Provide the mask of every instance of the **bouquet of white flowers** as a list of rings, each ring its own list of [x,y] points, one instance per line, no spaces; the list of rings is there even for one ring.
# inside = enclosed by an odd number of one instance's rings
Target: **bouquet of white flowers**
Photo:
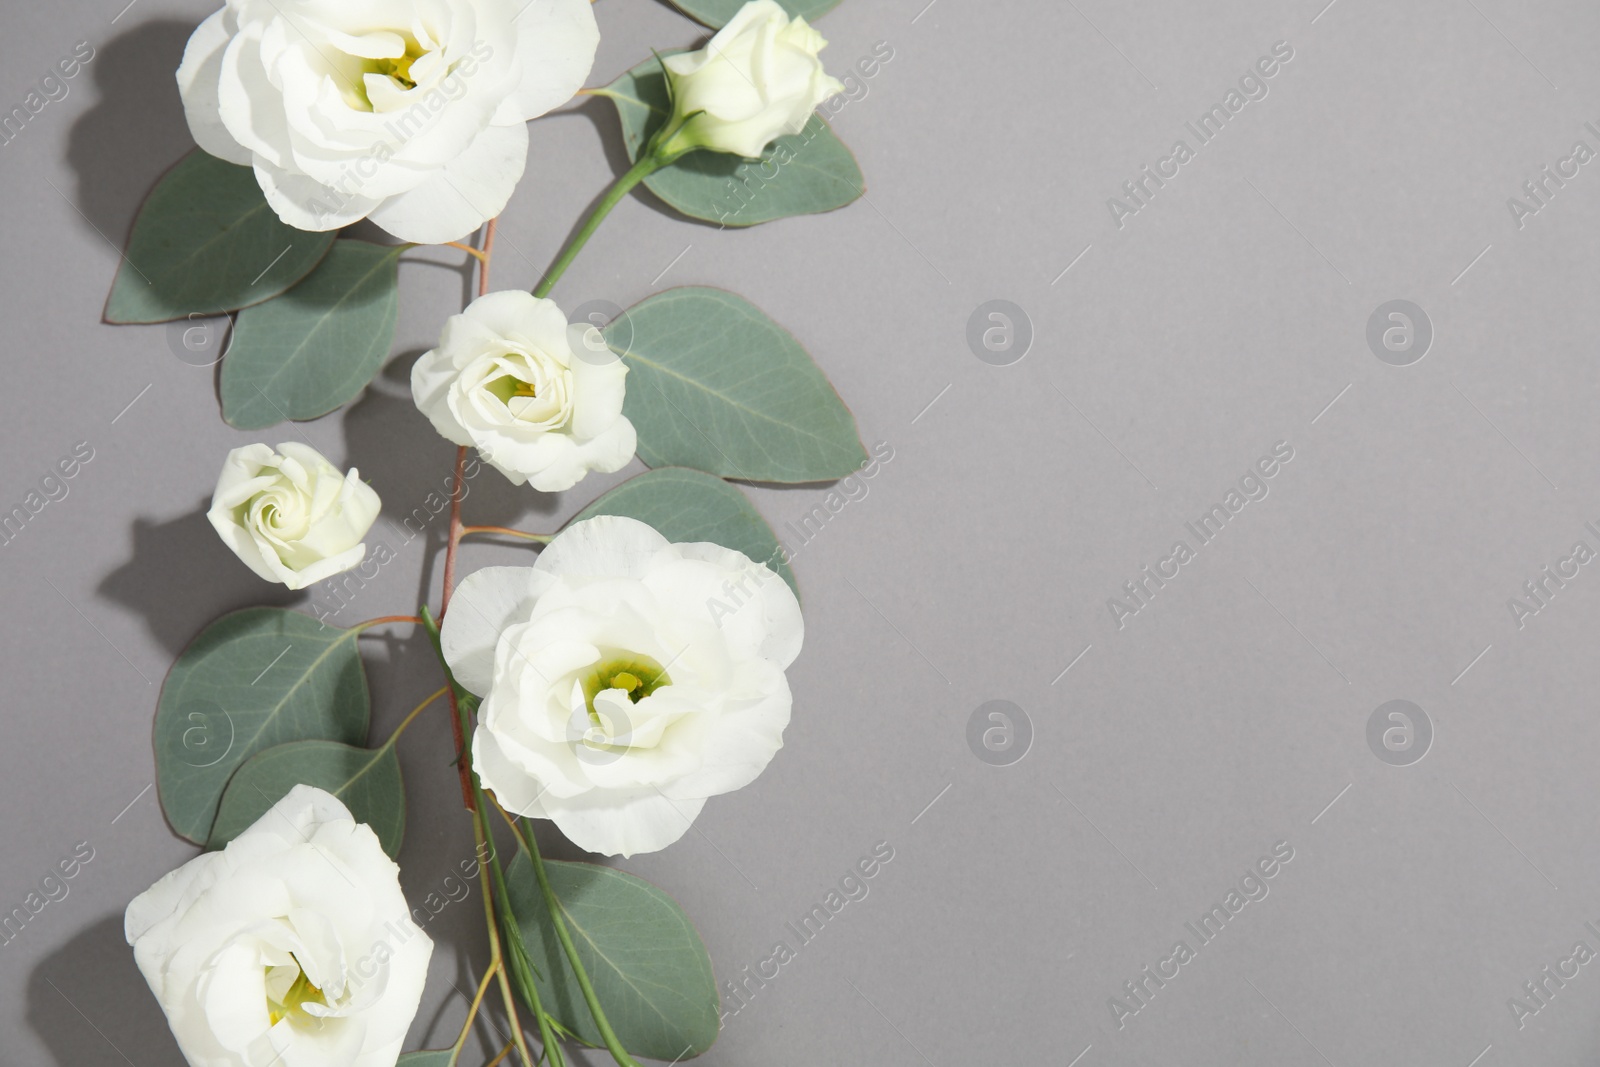
[[[845,207],[863,192],[856,160],[814,110],[842,88],[817,58],[826,41],[805,20],[832,2],[674,0],[717,32],[698,50],[654,55],[606,86],[585,89],[600,36],[589,0],[230,0],[192,35],[176,76],[197,149],[166,174],[140,210],[105,310],[111,323],[175,322],[224,312],[235,318],[219,384],[223,419],[244,431],[327,415],[357,398],[390,359],[398,312],[397,262],[417,245],[449,245],[477,259],[478,293],[410,369],[419,434],[431,427],[457,446],[440,604],[339,629],[299,612],[259,606],[211,623],[174,663],[155,711],[158,796],[174,830],[207,850],[142,893],[126,910],[126,936],[187,1060],[197,1067],[455,1066],[479,1013],[497,1001],[515,1062],[564,1064],[563,1040],[604,1047],[618,1064],[692,1058],[719,1032],[718,997],[704,945],[678,904],[649,884],[612,867],[544,860],[527,819],[547,819],[582,850],[621,857],[663,849],[683,837],[708,800],[750,784],[780,750],[793,703],[785,671],[800,653],[804,627],[787,550],[732,480],[794,484],[845,478],[869,462],[851,414],[794,336],[747,301],[720,288],[669,288],[600,323],[565,311],[601,295],[550,296],[609,211],[640,184],[687,217],[740,226]],[[433,954],[396,877],[407,803],[395,747],[408,725],[431,707],[448,716],[484,907],[491,961],[453,1049],[402,1052]],[[297,589],[362,566],[383,490],[298,442],[244,445],[224,457],[208,517],[225,544],[262,579]],[[533,292],[490,290],[495,222],[524,176],[529,122],[582,93],[613,102],[632,163],[602,195]],[[638,456],[651,470],[602,495],[556,533],[469,524],[462,513],[469,467],[488,466],[531,494],[572,490],[592,471],[616,472]],[[415,626],[437,659],[441,686],[375,746],[369,741],[370,700],[357,637],[386,626]],[[466,536],[518,539],[538,554],[530,567],[489,567],[456,579],[458,547]],[[397,239],[377,244],[337,233],[365,218]],[[730,209],[728,186],[760,175]]]

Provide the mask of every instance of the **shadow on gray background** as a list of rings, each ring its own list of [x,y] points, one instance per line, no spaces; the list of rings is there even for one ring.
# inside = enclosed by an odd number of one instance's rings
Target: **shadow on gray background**
[[[125,240],[138,206],[159,177],[193,147],[174,76],[194,25],[178,20],[158,20],[137,25],[99,48],[90,69],[98,96],[96,103],[75,122],[70,131],[67,158],[77,177],[77,204],[94,226],[119,246]]]

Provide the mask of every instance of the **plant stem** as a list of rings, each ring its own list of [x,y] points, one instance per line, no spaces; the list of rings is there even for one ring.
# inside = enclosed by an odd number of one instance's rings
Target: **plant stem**
[[[454,241],[444,242],[448,246],[464,251],[468,253],[478,260],[480,264],[486,264],[487,260],[487,254],[483,251],[466,244]]]
[[[515,1003],[502,962],[503,958],[488,869],[487,865],[480,863],[479,875],[484,904],[488,934],[491,946],[492,969],[497,973],[503,1002],[513,1029],[513,1038],[525,1067],[533,1067],[533,1061],[527,1048],[516,1009]],[[482,856],[488,847],[492,858],[492,845],[486,840],[480,812],[474,812],[472,820],[478,855]]]
[[[453,589],[457,550],[463,528],[461,517],[467,446],[458,446],[455,469],[452,485],[449,525],[440,612],[441,619],[447,611]]]
[[[474,534],[493,534],[507,536],[544,543],[548,543],[555,535],[547,534],[541,534],[495,525],[469,525],[462,528],[463,535]]]
[[[450,686],[444,686],[435,692],[415,707],[395,729],[382,747],[386,749],[394,746],[401,734],[421,712],[441,696],[445,695],[449,690]]]
[[[501,809],[529,856],[556,933],[598,1030],[606,1047],[617,1064],[623,1067],[640,1067],[626,1050],[612,1028],[598,999],[588,975],[576,952],[576,948],[564,919],[561,906],[553,891],[546,870],[531,829],[520,827]]]
[[[489,276],[489,268],[493,253],[493,247],[497,224],[497,218],[489,220],[486,226],[480,258],[478,296],[483,296],[488,292]]]
[[[562,252],[542,281],[533,289],[533,295],[542,298],[547,296],[613,208],[637,185],[664,164],[650,152],[645,152],[627,172],[613,182],[577,233]]]
[[[467,1017],[452,1048],[452,1053],[446,1067],[456,1067],[463,1047],[468,1036],[490,982],[500,965],[496,964],[486,970],[470,1006]]]
[[[514,1047],[514,1043],[508,1043],[494,1059],[489,1062],[485,1067],[495,1067],[502,1062]]]
[[[462,700],[465,693],[450,673],[447,662],[444,658],[438,623],[425,605],[421,610],[422,619],[449,685],[449,693],[453,739],[456,746],[455,761],[460,780],[464,806],[468,811],[474,811],[472,770],[465,742],[464,715],[462,708]]]
[[[356,624],[353,629],[364,631],[370,628],[392,623],[408,623],[418,625],[422,624],[422,619],[417,616],[396,615],[377,618]]]

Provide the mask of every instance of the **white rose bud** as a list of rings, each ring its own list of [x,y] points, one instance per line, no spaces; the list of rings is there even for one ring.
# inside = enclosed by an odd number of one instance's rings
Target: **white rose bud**
[[[629,463],[638,443],[632,423],[622,414],[627,368],[590,325],[569,323],[556,304],[523,291],[503,291],[484,295],[446,322],[438,347],[422,355],[413,367],[412,387],[415,403],[444,437],[456,444],[474,446],[486,461],[519,485],[529,482],[537,491],[554,492],[571,488],[590,471],[613,472]]]
[[[363,539],[381,511],[378,494],[361,479],[354,468],[344,475],[316,450],[302,443],[281,443],[276,453],[266,444],[254,444],[231,450],[223,466],[207,517],[229,548],[260,577],[296,590],[359,565],[365,554]]]
[[[286,224],[311,232],[337,229],[366,217],[406,242],[437,243],[462,238],[501,212],[523,172],[529,143],[525,122],[570,100],[589,75],[600,34],[588,0],[232,0],[197,27],[176,75],[191,132],[202,149],[232,163],[251,166],[267,200]]]
[[[155,996],[190,1067],[393,1067],[418,1007],[433,945],[412,921],[398,882],[398,868],[384,853],[372,829],[354,820],[341,802],[321,789],[298,784],[256,823],[219,852],[204,853],[168,874],[128,905],[124,929],[139,968]]]
[[[792,707],[785,671],[802,648],[803,624],[797,599],[782,577],[738,552],[710,543],[672,544],[642,521],[605,515],[570,526],[542,550],[533,568],[491,567],[468,576],[456,592],[442,630],[442,651],[459,684],[484,697],[473,741],[474,767],[505,809],[552,820],[572,842],[591,852],[626,856],[663,849],[685,833],[708,799],[753,782],[780,748]]]
[[[775,0],[750,0],[701,50],[666,57],[663,61],[673,91],[674,113],[667,130],[680,126],[662,149],[668,157],[695,146],[751,158],[759,158],[768,144],[780,136],[800,133],[816,106],[845,87],[825,71],[817,55],[828,42],[800,16],[791,19]]]

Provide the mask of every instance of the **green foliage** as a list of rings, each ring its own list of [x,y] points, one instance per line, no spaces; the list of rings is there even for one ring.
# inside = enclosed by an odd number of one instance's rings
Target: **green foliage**
[[[770,526],[741,491],[720,478],[688,468],[668,467],[642,474],[609,491],[577,515],[574,522],[600,515],[625,515],[645,522],[672,542],[709,542],[736,550],[776,571],[798,593],[798,585]]]
[[[742,297],[717,289],[684,286],[656,294],[625,312],[602,330],[608,344],[630,367],[624,412],[637,429],[639,458],[652,467],[683,466],[725,477],[761,482],[798,483],[832,480],[854,472],[867,459],[852,416],[815,362],[789,333]]]
[[[225,786],[236,770],[256,753],[294,740],[321,739],[357,746],[364,742],[370,718],[370,702],[365,676],[356,647],[357,630],[328,627],[301,613],[262,607],[233,612],[210,624],[178,658],[163,685],[157,709],[154,736],[158,795],[167,819],[177,833],[199,845],[208,842]]]
[[[546,870],[579,956],[607,1018],[627,1051],[636,1056],[671,1062],[702,1054],[716,1040],[719,1025],[718,1002],[709,955],[683,909],[659,888],[624,872],[598,865],[545,860]],[[579,1039],[596,1047],[602,1042],[553,927],[529,857],[521,849],[507,872],[508,892],[544,1009]]]
[[[672,207],[691,217],[738,228],[788,217],[831,211],[853,202],[864,193],[865,180],[852,153],[819,116],[812,115],[802,133],[777,139],[756,163],[721,152],[693,151],[644,179],[648,188]],[[654,57],[630,70],[600,92],[610,98],[617,108],[629,157],[637,162],[640,151],[671,113],[665,76]]]
[[[226,786],[207,845],[219,849],[252,825],[298,783],[319,787],[342,801],[358,822],[365,823],[374,831],[386,853],[397,859],[405,831],[405,798],[399,762],[392,744],[369,750],[330,741],[310,740],[277,745],[257,753],[239,767]]]
[[[323,262],[302,283],[279,298],[240,312],[221,372],[221,397],[225,421],[240,429],[261,429],[285,421],[317,418],[354,399],[374,378],[389,355],[394,338],[398,307],[398,256],[405,246],[384,246],[353,240],[338,240]]]
[[[227,163],[197,149],[174,166],[159,182],[141,207],[104,313],[111,323],[146,323],[167,321],[190,315],[212,315],[260,303],[294,286],[320,262],[333,243],[335,234],[302,232],[281,222],[264,197],[250,168]]]

